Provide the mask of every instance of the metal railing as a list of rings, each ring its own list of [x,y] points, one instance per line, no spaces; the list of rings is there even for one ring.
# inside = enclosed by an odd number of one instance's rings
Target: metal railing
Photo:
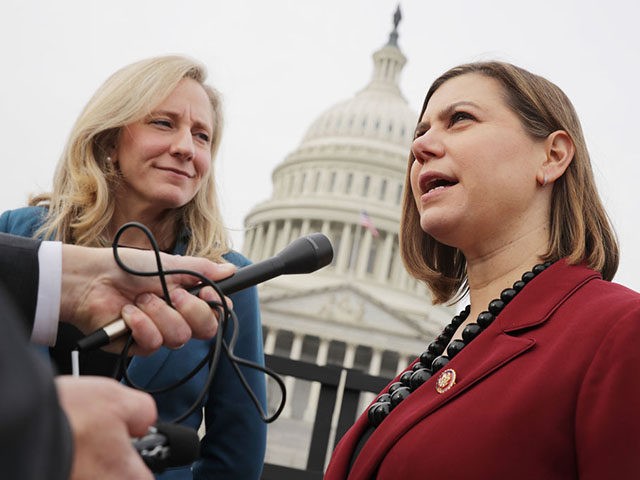
[[[281,375],[286,375],[308,381],[321,383],[321,387],[311,434],[311,440],[305,469],[265,463],[261,480],[321,480],[328,451],[329,445],[335,445],[355,421],[361,392],[377,393],[389,383],[389,378],[367,375],[358,370],[349,369],[333,365],[320,366],[316,364],[272,355],[265,355],[266,365]],[[331,420],[337,407],[340,410],[333,440],[331,436]]]

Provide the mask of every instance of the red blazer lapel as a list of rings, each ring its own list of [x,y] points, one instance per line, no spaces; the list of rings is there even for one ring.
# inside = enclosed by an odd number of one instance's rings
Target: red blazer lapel
[[[534,328],[544,323],[565,299],[587,282],[600,277],[598,273],[581,266],[568,266],[563,260],[550,267],[538,277],[531,281],[522,294],[517,296],[501,313],[493,324],[446,366],[456,371],[456,384],[443,394],[437,393],[435,385],[440,372],[405,399],[373,433],[362,449],[349,474],[349,480],[368,480],[372,478],[387,453],[400,437],[426,417],[530,349],[535,345],[535,340],[519,330]],[[358,440],[368,426],[365,411],[348,434],[339,450],[336,467],[345,473],[334,478],[344,478],[351,455]]]
[[[373,477],[381,461],[396,441],[417,423],[447,403],[533,346],[535,342],[530,339],[512,337],[494,328],[489,328],[462,352],[448,363],[447,367],[456,371],[456,384],[447,391],[441,394],[436,391],[435,386],[439,373],[433,377],[403,401],[401,406],[392,412],[372,434],[355,461],[348,480],[369,479]],[[354,438],[357,440],[368,424],[361,416],[355,426]],[[345,445],[346,451],[352,451],[353,447],[349,448]],[[479,363],[478,358],[482,359]]]

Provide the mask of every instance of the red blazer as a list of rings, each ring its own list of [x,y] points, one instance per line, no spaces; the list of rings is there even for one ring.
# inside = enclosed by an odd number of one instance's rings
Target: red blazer
[[[538,276],[503,310],[490,327],[446,365],[457,373],[456,385],[440,395],[435,389],[436,375],[414,392],[392,411],[367,441],[349,472],[349,462],[358,440],[368,426],[365,412],[337,445],[325,476],[326,480],[402,479],[475,480],[640,479],[640,294],[602,279],[598,273],[584,267],[558,262]]]

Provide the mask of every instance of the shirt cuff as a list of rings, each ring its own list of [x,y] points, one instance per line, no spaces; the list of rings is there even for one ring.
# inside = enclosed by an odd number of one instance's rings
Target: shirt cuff
[[[31,342],[39,344],[53,346],[56,342],[59,318],[61,294],[62,260],[62,243],[53,241],[42,241],[38,250],[39,271],[39,281],[35,317],[31,337]]]

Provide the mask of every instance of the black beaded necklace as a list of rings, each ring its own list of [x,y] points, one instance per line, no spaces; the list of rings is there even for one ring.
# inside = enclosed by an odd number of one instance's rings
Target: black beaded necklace
[[[399,403],[441,369],[467,345],[483,331],[491,325],[496,317],[511,300],[536,276],[550,266],[551,262],[536,265],[522,275],[521,280],[516,281],[513,286],[502,291],[499,299],[495,299],[490,302],[487,310],[480,313],[475,323],[470,323],[466,325],[462,333],[462,340],[455,340],[449,344],[458,327],[466,320],[470,312],[470,305],[456,315],[439,336],[427,346],[427,350],[420,355],[420,360],[401,374],[398,381],[390,385],[387,392],[381,394],[368,410],[368,417],[371,427],[376,428]],[[440,380],[435,388],[441,393],[453,385],[451,376],[456,372],[452,372],[443,378],[442,386]],[[447,346],[446,354],[443,353]]]

